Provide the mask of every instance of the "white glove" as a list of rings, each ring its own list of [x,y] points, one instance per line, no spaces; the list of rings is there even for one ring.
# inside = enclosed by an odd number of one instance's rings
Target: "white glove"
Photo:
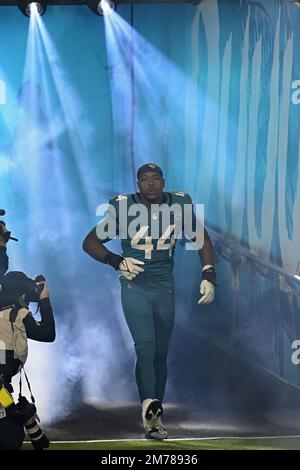
[[[144,269],[139,265],[144,265],[143,261],[136,260],[138,259],[127,257],[129,258],[124,258],[124,260],[120,263],[119,267],[121,274],[125,279],[130,280],[134,279],[140,272],[144,272]]]
[[[207,304],[211,303],[214,299],[214,285],[210,282],[206,280],[202,280],[201,284],[200,285],[200,293],[203,294],[201,298],[199,299],[198,304]]]

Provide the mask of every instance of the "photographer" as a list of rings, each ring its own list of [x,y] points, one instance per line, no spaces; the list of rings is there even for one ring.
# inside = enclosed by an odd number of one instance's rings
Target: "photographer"
[[[38,282],[27,277],[23,272],[7,272],[0,281],[1,288],[0,295],[0,450],[16,450],[21,447],[24,437],[24,425],[29,433],[27,425],[29,420],[22,422],[22,416],[18,407],[14,403],[11,395],[12,391],[11,381],[13,376],[17,374],[26,361],[28,351],[27,338],[43,342],[53,342],[55,338],[55,324],[52,310],[49,299],[49,291],[46,282]],[[5,250],[6,245],[0,238],[0,273],[4,273],[7,269],[8,261]],[[41,316],[41,321],[36,322],[28,308],[29,301],[35,301],[39,303]]]

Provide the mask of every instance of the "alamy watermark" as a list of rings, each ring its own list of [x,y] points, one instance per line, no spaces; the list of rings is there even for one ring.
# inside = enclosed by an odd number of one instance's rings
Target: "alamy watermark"
[[[291,102],[296,105],[300,104],[300,80],[296,80],[292,82],[292,89],[295,90],[292,94],[291,97]]]
[[[0,340],[0,364],[6,364],[6,343],[5,345],[4,341]]]
[[[6,103],[6,85],[4,81],[2,80],[0,80],[0,105],[5,105]]]
[[[291,360],[294,365],[299,365],[300,363],[300,340],[294,340],[291,346],[292,349],[294,349],[296,350],[292,353]]]
[[[170,206],[166,204],[151,204],[150,210],[142,203],[133,204],[128,207],[126,196],[118,198],[118,210],[111,204],[102,204],[97,207],[96,215],[102,217],[96,228],[97,237],[101,240],[113,239],[117,237],[123,240],[130,240],[132,248],[145,251],[145,258],[150,260],[152,251],[154,247],[152,241],[157,240],[157,250],[167,250],[171,251],[177,239],[183,238],[183,232],[192,243],[185,244],[186,250],[198,250],[203,247],[204,239],[204,204],[174,204]]]

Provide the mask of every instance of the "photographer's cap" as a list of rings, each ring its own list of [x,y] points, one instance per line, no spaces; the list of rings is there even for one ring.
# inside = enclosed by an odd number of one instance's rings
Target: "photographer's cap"
[[[20,296],[25,293],[28,293],[31,280],[23,272],[13,271],[9,271],[3,278],[1,282],[1,290],[10,292],[19,296]]]
[[[153,163],[146,163],[139,168],[137,172],[137,180],[138,178],[139,180],[143,173],[149,172],[153,172],[159,174],[162,178],[163,176],[163,172],[161,168],[157,165]]]

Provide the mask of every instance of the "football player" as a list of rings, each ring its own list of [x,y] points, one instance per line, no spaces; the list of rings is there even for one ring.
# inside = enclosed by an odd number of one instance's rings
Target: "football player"
[[[188,194],[180,192],[164,192],[165,182],[161,168],[157,164],[149,163],[140,167],[137,173],[138,192],[134,194],[118,195],[110,200],[107,218],[103,219],[86,237],[83,243],[83,250],[96,260],[111,266],[120,273],[121,293],[122,305],[126,321],[134,342],[136,354],[136,380],[142,407],[142,417],[146,438],[161,440],[167,438],[167,432],[161,421],[162,407],[167,377],[167,359],[169,344],[173,328],[175,306],[173,268],[174,249],[180,231],[186,232],[184,212],[187,207],[192,207],[192,200]],[[202,226],[203,242],[199,252],[202,268],[202,280],[200,286],[201,297],[198,304],[207,304],[213,301],[216,275],[214,268],[214,251],[208,232]],[[116,235],[121,239],[122,255],[115,254],[107,249],[104,243],[112,239]],[[163,209],[177,207],[177,210],[168,212],[169,220],[163,222]],[[115,229],[115,234],[104,230],[110,222]],[[133,224],[136,213],[143,213],[143,217]],[[192,223],[195,227],[195,216],[192,210]]]

